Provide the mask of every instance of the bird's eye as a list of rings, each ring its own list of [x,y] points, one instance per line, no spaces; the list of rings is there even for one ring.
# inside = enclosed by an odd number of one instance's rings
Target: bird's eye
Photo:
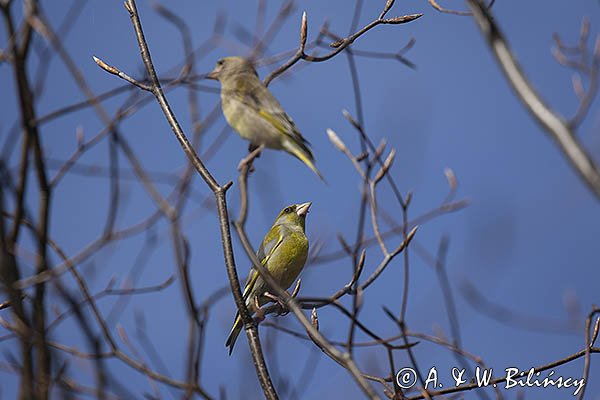
[[[217,64],[218,66],[222,66],[224,63],[224,59],[223,61],[222,59],[218,61]]]
[[[287,207],[284,209],[284,213],[287,213],[285,214],[293,212],[293,208],[291,207]]]

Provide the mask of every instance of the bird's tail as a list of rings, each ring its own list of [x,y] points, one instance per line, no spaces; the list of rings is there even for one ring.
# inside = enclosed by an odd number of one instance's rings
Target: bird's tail
[[[226,347],[229,347],[229,355],[231,355],[236,341],[242,329],[242,323],[241,318],[238,311],[236,315],[234,323],[229,335],[225,344]]]
[[[296,157],[300,160],[306,165],[322,180],[326,182],[325,178],[323,176],[316,167],[313,160],[312,154],[303,150],[302,148],[291,142],[285,141],[283,146],[285,150]]]

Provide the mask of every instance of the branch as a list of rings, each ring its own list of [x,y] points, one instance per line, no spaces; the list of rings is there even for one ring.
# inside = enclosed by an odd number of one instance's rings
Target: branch
[[[31,151],[33,155],[35,173],[37,177],[39,197],[38,215],[39,225],[35,231],[37,246],[36,273],[42,273],[48,269],[47,249],[52,189],[48,181],[47,172],[38,127],[33,122],[36,118],[35,99],[26,66],[32,35],[32,26],[31,21],[37,13],[37,1],[26,2],[26,9],[21,42],[19,46],[10,11],[9,2],[2,6],[2,10],[11,42],[14,76],[16,82],[22,126],[24,134],[23,159],[27,160],[26,152]],[[30,323],[32,330],[22,337],[23,377],[21,384],[20,395],[27,397],[34,394],[41,399],[47,399],[51,390],[50,385],[51,379],[51,356],[47,341],[45,327],[46,322],[45,307],[45,284],[38,284],[35,289],[32,314]],[[15,220],[15,228],[7,244],[13,250],[16,243],[20,225],[20,218],[23,214],[25,186],[21,186],[20,190],[17,211],[19,219]],[[35,360],[31,360],[31,351],[25,348],[32,345],[37,349]],[[30,376],[31,361],[34,361],[36,376]],[[27,174],[28,164],[21,164],[21,172]],[[22,300],[13,295],[11,299],[15,305]],[[11,285],[7,276],[6,284]],[[32,343],[28,343],[28,339],[32,339]],[[26,182],[23,176],[21,182]],[[15,277],[14,273],[9,277]],[[21,320],[26,324],[26,320]],[[25,316],[16,314],[21,317]]]
[[[505,76],[520,100],[534,118],[557,144],[576,171],[596,196],[600,199],[600,171],[595,163],[576,138],[574,133],[565,120],[549,107],[535,90],[521,69],[500,29],[496,24],[485,4],[480,0],[468,0],[468,4],[472,11],[475,20],[482,34],[486,39],[490,48],[493,52]]]
[[[385,16],[395,1],[388,1],[378,18],[377,18],[358,31],[344,38],[329,44],[334,50],[322,56],[311,55],[305,53],[305,49],[307,37],[307,19],[306,12],[303,13],[301,22],[300,37],[300,44],[298,49],[294,55],[288,61],[268,75],[264,80],[265,85],[269,85],[271,81],[289,69],[301,59],[310,62],[321,62],[329,60],[341,52],[353,43],[358,38],[376,26],[383,24],[402,24],[410,22],[421,17],[424,14],[412,14],[396,17],[386,19]]]
[[[244,303],[236,270],[229,226],[229,221],[226,197],[226,192],[231,187],[232,181],[221,186],[211,174],[197,155],[178,122],[163,92],[150,55],[134,0],[128,0],[125,4],[133,25],[143,61],[150,80],[150,88],[183,150],[196,170],[207,185],[213,192],[216,200],[225,262],[232,292],[246,329],[255,366],[262,388],[267,398],[274,399],[278,398],[270,378],[263,356],[256,326],[250,316]]]

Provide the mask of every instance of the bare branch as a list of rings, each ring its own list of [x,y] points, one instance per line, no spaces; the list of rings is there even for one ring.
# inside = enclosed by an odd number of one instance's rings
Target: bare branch
[[[247,310],[242,296],[239,282],[235,268],[235,262],[232,248],[226,199],[226,191],[231,186],[231,182],[221,186],[216,181],[200,159],[188,140],[178,122],[164,94],[155,70],[144,35],[135,2],[134,0],[125,1],[125,6],[130,15],[135,31],[138,43],[146,70],[150,78],[152,91],[183,150],[197,171],[215,195],[219,217],[219,222],[225,261],[232,291],[244,323],[251,347],[256,369],[265,395],[272,400],[278,398],[269,376],[262,352],[256,328]]]
[[[507,42],[492,16],[482,0],[468,0],[469,6],[480,30],[494,54],[506,78],[523,104],[534,118],[556,143],[575,170],[594,194],[600,199],[600,171],[593,160],[576,138],[574,133],[565,120],[549,107],[531,85],[529,81],[522,71],[510,49]]]

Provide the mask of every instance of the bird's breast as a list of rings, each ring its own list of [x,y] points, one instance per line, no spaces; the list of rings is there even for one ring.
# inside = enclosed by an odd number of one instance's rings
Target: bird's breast
[[[284,289],[288,289],[300,274],[305,264],[308,253],[308,241],[306,237],[303,233],[295,232],[289,235],[280,246],[279,252],[280,254],[268,263],[268,270]]]

